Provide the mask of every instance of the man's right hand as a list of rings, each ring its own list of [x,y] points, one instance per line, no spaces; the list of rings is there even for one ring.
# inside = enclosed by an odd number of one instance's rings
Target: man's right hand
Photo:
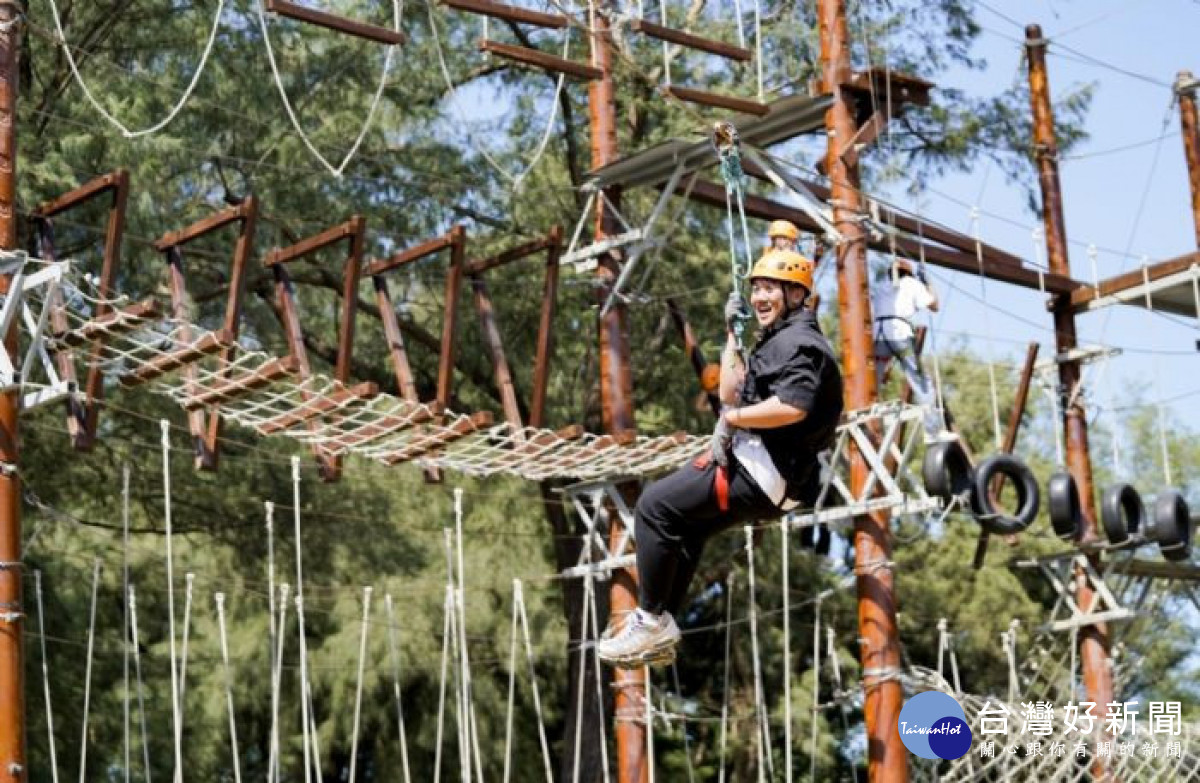
[[[748,321],[753,315],[747,302],[743,296],[737,291],[730,292],[730,294],[725,305],[724,314],[726,326],[728,330],[732,331],[734,327],[735,323]]]
[[[723,467],[728,467],[729,455],[731,451],[734,429],[728,422],[724,415],[720,415],[710,440],[710,451],[713,461]]]

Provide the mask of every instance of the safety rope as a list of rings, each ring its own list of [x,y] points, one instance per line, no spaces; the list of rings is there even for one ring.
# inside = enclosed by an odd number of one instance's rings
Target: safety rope
[[[41,668],[43,679],[43,692],[46,710],[48,745],[52,778],[52,783],[58,783],[58,769],[54,731],[53,714],[48,669],[48,658],[46,648],[45,616],[42,589],[41,570],[34,570],[36,603],[39,621],[39,637],[41,656]]]
[[[303,598],[304,594],[303,585],[301,522],[300,469],[299,457],[293,456],[291,460],[293,493],[293,516],[296,587],[295,603],[297,615],[300,664],[300,690],[301,724],[303,740],[304,783],[311,783],[313,756],[310,725],[308,690],[308,671],[305,620]]]
[[[217,591],[214,596],[218,619],[219,638],[221,651],[225,694],[229,721],[231,748],[231,755],[234,774],[234,783],[241,783],[240,765],[237,733],[236,728],[236,715],[234,706],[232,673],[230,667],[226,628],[225,607],[225,594]]]
[[[714,127],[711,140],[719,160],[719,167],[725,188],[727,219],[727,232],[729,241],[730,257],[731,292],[744,296],[744,282],[751,270],[749,231],[746,222],[744,207],[745,176],[740,159],[739,136],[735,126],[728,122],[719,122]],[[739,350],[743,350],[743,335],[750,316],[743,314],[733,320],[732,326]],[[739,259],[733,212],[735,203],[740,218],[746,255]]]
[[[527,668],[529,675],[544,769],[547,783],[553,783],[552,762],[545,727],[544,715],[536,673],[535,661],[521,580],[515,579],[513,583],[514,597],[520,621]]]
[[[130,676],[129,667],[129,605],[125,598],[129,592],[129,526],[130,482],[131,472],[128,463],[122,466],[122,556],[122,671],[123,693],[122,705],[123,719],[123,762],[125,783],[130,783],[131,775]]]
[[[281,766],[280,731],[280,707],[282,684],[282,661],[286,638],[286,625],[289,603],[290,585],[286,582],[279,585],[278,621],[276,625],[277,631],[276,643],[273,651],[272,674],[272,698],[271,741],[268,768],[268,777],[272,783],[279,783],[281,775],[280,770]]]
[[[979,275],[981,295],[984,305],[985,327],[986,331],[989,336],[989,348],[992,340],[993,330],[991,320],[990,307],[987,301],[987,290],[979,222],[980,210],[975,205],[970,211],[975,249]],[[995,444],[997,451],[1002,451],[1003,441],[1000,419],[997,386],[994,361],[989,350],[987,365],[992,409]]]
[[[1161,362],[1157,354],[1154,358],[1155,387],[1158,399],[1156,407],[1159,441],[1162,464],[1166,486],[1173,486],[1173,474],[1165,427],[1165,419],[1163,401]],[[1148,264],[1147,260],[1143,259],[1142,271],[1144,296],[1147,309],[1150,313],[1154,313],[1153,301],[1151,291]]]
[[[482,758],[479,742],[479,735],[476,711],[473,698],[472,677],[469,661],[466,629],[464,545],[463,516],[463,489],[454,488],[455,541],[457,558],[459,628],[463,675],[463,692],[468,711],[470,747],[473,753],[476,780],[483,783]]]
[[[605,701],[602,695],[604,691],[604,682],[602,668],[598,653],[593,647],[593,670],[597,697],[596,701],[598,716],[597,724],[599,729],[599,745],[601,756],[602,770],[604,775],[603,780],[607,781],[611,779],[610,773],[606,730]],[[599,639],[601,635],[597,597],[593,574],[589,572],[585,583],[588,587],[592,635],[592,639]],[[588,563],[592,555],[589,549]]]
[[[128,586],[128,603],[130,615],[131,646],[133,651],[134,667],[137,690],[139,713],[143,746],[143,760],[146,783],[151,783],[151,770],[149,752],[150,741],[147,726],[141,660],[138,637],[138,632],[136,598],[136,592],[133,585]]]
[[[268,608],[269,619],[268,636],[268,659],[273,663],[279,630],[276,623],[276,592],[275,581],[276,573],[274,543],[274,516],[275,504],[267,500],[264,504],[268,556],[267,560]],[[268,783],[274,783],[274,770],[278,744],[278,730],[277,723],[273,721],[269,743],[268,766]],[[272,668],[272,682],[274,683],[274,668]]]
[[[447,584],[443,608],[443,639],[440,669],[439,694],[435,740],[434,777],[434,783],[440,783],[441,777],[441,765],[444,730],[446,698],[446,691],[451,635],[451,626],[453,611],[453,601],[452,588]]]
[[[89,734],[88,730],[91,692],[97,601],[101,565],[98,557],[94,561],[91,595],[85,669],[85,675],[81,733],[79,772],[79,783],[86,783],[87,778],[86,774],[87,754]]]
[[[693,766],[690,733],[687,726],[688,718],[686,713],[679,716],[682,724],[681,729],[684,748],[684,756],[688,778],[688,783],[695,783],[695,772]],[[683,692],[676,662],[672,660],[670,668],[673,686],[678,698],[683,698]]]
[[[356,779],[357,754],[362,701],[363,681],[367,642],[370,625],[370,605],[373,588],[369,586],[364,586],[362,600],[363,606],[357,675],[351,747],[351,757],[349,775],[349,783],[354,783]]]
[[[401,674],[401,662],[398,643],[396,639],[397,627],[394,614],[394,606],[392,597],[389,592],[385,597],[385,604],[388,626],[388,641],[392,667],[393,689],[393,695],[396,707],[403,779],[403,783],[411,783],[411,778],[402,697]]]
[[[732,632],[732,618],[733,596],[736,572],[730,571],[727,577],[725,586],[726,594],[726,610],[723,673],[723,690],[720,725],[719,749],[718,756],[719,775],[718,783],[725,783],[726,777],[726,766],[725,762],[728,731],[730,684],[730,667]]]
[[[758,723],[756,749],[758,761],[758,783],[766,783],[768,770],[773,779],[774,774],[768,721],[766,711],[757,628],[757,610],[755,580],[754,534],[753,527],[744,525],[745,547],[749,571],[748,578],[749,621],[751,637],[756,716]]]
[[[783,523],[780,527],[781,535],[781,564],[783,619],[783,665],[784,705],[785,715],[784,726],[785,748],[785,781],[792,783],[793,758],[792,753],[792,710],[791,689],[792,669],[790,619],[790,598],[789,531],[790,525]]]
[[[180,729],[182,723],[177,663],[174,592],[172,504],[170,462],[169,423],[165,418],[160,420],[164,499],[165,538],[169,632],[169,640],[173,730],[174,766],[173,781],[180,783],[182,774],[182,735]]]
[[[820,651],[821,637],[821,614],[822,596],[819,595],[814,608],[813,653],[812,671],[813,675],[812,716],[810,762],[810,779],[815,783],[817,779],[817,749],[819,722],[821,705],[820,700],[820,687],[821,665]],[[790,783],[792,779],[791,775],[790,754],[786,780]],[[790,721],[790,698],[788,704],[789,723]]]
[[[653,683],[652,670],[648,664],[643,667],[645,688],[644,689],[644,703],[645,711],[644,718],[646,730],[647,763],[649,783],[656,783],[655,736],[653,718]]]

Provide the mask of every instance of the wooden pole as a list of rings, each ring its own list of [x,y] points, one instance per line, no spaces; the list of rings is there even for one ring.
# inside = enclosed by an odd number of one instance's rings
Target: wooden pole
[[[1200,87],[1200,83],[1190,71],[1183,70],[1178,73],[1174,88],[1179,103],[1182,134],[1189,177],[1193,218],[1195,229],[1197,247],[1200,248],[1200,120],[1197,113],[1196,94]]]
[[[856,108],[852,94],[842,86],[852,77],[844,0],[819,0],[817,6],[820,31],[821,65],[825,89],[833,94],[833,103],[825,115],[829,147],[825,158],[831,186],[834,221],[844,238],[835,251],[839,285],[839,314],[845,375],[845,402],[848,410],[866,409],[877,399],[872,336],[872,319],[868,284],[867,237],[859,220],[865,211],[859,191],[857,156],[843,154],[857,133]],[[908,780],[907,752],[899,737],[898,720],[903,700],[900,672],[900,657],[888,513],[878,513],[855,518],[854,540],[865,720],[867,732],[868,774],[871,782],[903,783]],[[871,471],[859,449],[850,449],[850,487],[855,494],[863,492]]]
[[[18,429],[19,391],[14,389],[0,395],[0,781],[26,781],[22,659],[21,532],[21,500]],[[20,46],[19,7],[16,2],[0,2],[0,250],[17,250],[16,128]],[[16,356],[18,327],[15,321],[3,339],[10,356]],[[0,277],[0,292],[7,293],[11,284],[11,276]]]
[[[1070,269],[1058,166],[1058,152],[1046,65],[1046,41],[1038,24],[1025,28],[1033,118],[1034,148],[1039,177],[1049,268],[1052,273],[1069,275]],[[1081,395],[1074,393],[1082,379],[1079,361],[1064,361],[1059,359],[1059,398],[1070,405],[1062,405],[1067,468],[1077,484],[1083,513],[1083,542],[1095,541],[1097,534],[1092,470],[1090,462],[1087,421]],[[1078,643],[1087,698],[1101,709],[1114,699],[1109,657],[1109,640],[1106,624],[1096,623],[1079,628]],[[1075,318],[1068,297],[1055,297],[1052,301],[1056,338],[1056,352],[1061,357],[1077,346]],[[1093,604],[1094,593],[1082,569],[1077,566],[1075,575],[1078,605],[1086,607]],[[1106,762],[1097,754],[1093,754],[1092,769],[1093,778],[1100,781],[1111,780]],[[1100,556],[1095,554],[1090,556],[1098,572]]]
[[[600,381],[604,429],[611,435],[635,428],[627,306],[617,299],[599,319]],[[601,77],[589,82],[589,109],[592,169],[597,169],[617,159],[617,120],[613,71],[613,45],[608,2],[596,2],[591,17],[591,65],[601,71]],[[646,727],[642,721],[646,680],[644,671],[613,668],[615,730],[618,783],[649,783],[649,758],[647,754]],[[614,571],[610,587],[610,620],[619,624],[637,607],[637,578],[636,567]],[[605,199],[614,206],[619,200],[619,191],[609,187],[598,200],[594,234],[596,242],[621,232],[618,221]],[[597,269],[597,301],[603,305],[620,273],[621,260],[609,252],[599,259]],[[610,543],[616,547],[621,537],[619,523],[610,528]]]

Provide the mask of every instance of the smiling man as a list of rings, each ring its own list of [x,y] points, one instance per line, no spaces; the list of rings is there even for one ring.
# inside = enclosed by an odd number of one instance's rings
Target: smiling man
[[[628,615],[621,631],[607,636],[598,646],[599,657],[615,666],[663,665],[673,660],[680,633],[673,616],[681,606],[705,544],[712,535],[737,524],[776,518],[792,508],[815,501],[819,475],[817,454],[831,445],[843,407],[841,374],[830,345],[820,330],[814,313],[804,306],[813,288],[813,262],[793,251],[770,248],[751,270],[750,308],[737,292],[726,305],[727,342],[721,359],[720,396],[724,407],[707,454],[646,488],[636,506],[637,563],[639,575],[639,608]],[[759,338],[745,363],[740,356],[733,324],[752,315],[760,327]]]

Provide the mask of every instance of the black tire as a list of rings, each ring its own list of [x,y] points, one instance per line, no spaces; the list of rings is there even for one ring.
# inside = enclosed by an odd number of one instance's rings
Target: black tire
[[[1082,507],[1076,482],[1070,472],[1062,471],[1052,475],[1047,486],[1047,496],[1049,516],[1054,531],[1061,540],[1076,541],[1081,537],[1083,529]]]
[[[1145,508],[1138,492],[1129,484],[1121,483],[1109,487],[1103,494],[1100,511],[1102,525],[1109,542],[1113,544],[1122,544],[1128,541],[1130,536],[1142,530],[1145,517]]]
[[[1040,505],[1040,489],[1032,472],[1025,463],[1013,455],[1001,453],[989,456],[975,468],[971,493],[971,506],[978,522],[990,533],[1003,535],[1017,533],[1028,527],[1036,518]],[[988,487],[997,476],[1005,476],[1013,482],[1017,492],[1018,510],[1012,515],[1005,514],[995,507]]]
[[[1165,489],[1157,496],[1155,504],[1155,536],[1161,552],[1165,559],[1173,561],[1181,561],[1190,558],[1190,549],[1193,532],[1189,508],[1182,494],[1176,489]]]
[[[934,443],[927,448],[922,467],[922,476],[926,491],[929,495],[940,498],[946,502],[969,491],[972,486],[973,470],[969,459],[958,440]]]

